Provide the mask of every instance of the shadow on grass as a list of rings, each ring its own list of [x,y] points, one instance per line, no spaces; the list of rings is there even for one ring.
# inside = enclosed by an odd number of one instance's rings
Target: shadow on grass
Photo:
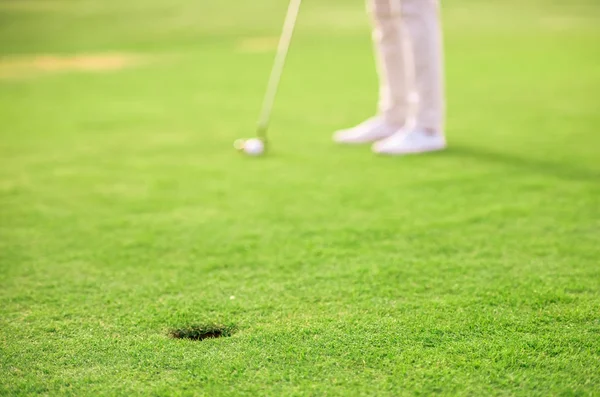
[[[480,161],[491,163],[496,163],[519,168],[527,172],[540,174],[544,174],[563,179],[590,182],[600,182],[600,172],[588,169],[578,167],[568,164],[548,161],[532,158],[526,158],[511,154],[493,151],[486,149],[458,145],[460,146],[451,146],[444,154],[450,157],[465,157]]]

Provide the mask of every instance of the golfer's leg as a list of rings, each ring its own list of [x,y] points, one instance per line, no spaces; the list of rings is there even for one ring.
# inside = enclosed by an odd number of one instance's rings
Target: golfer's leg
[[[442,150],[446,147],[446,142],[443,132],[443,123],[444,115],[442,49],[438,0],[401,0],[402,23],[409,39],[411,50],[408,57],[414,66],[413,71],[415,90],[419,98],[414,124],[383,140],[376,142],[373,146],[373,151],[378,154],[395,155],[401,155],[421,153]]]
[[[401,127],[405,124],[409,115],[409,95],[410,89],[408,76],[410,71],[407,66],[406,53],[406,36],[403,31],[403,26],[401,16],[400,0],[368,0],[367,4],[373,23],[373,37],[380,82],[379,112],[388,123]]]
[[[373,20],[374,29],[373,36],[380,81],[379,115],[353,128],[337,131],[334,135],[334,141],[343,144],[359,144],[375,142],[392,136],[404,126],[409,116],[407,65],[405,57],[407,50],[406,39],[402,31],[402,22],[400,14],[400,0],[367,0],[367,5]]]
[[[415,86],[419,99],[416,121],[417,127],[428,131],[443,132],[445,107],[444,94],[443,63],[441,23],[439,13],[439,0],[402,0],[402,21],[409,35],[415,67],[414,71],[415,77]]]

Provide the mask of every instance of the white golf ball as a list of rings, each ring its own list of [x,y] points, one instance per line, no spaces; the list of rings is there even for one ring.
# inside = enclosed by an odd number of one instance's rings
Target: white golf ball
[[[259,156],[263,154],[264,152],[264,144],[262,140],[256,138],[252,138],[245,141],[243,150],[247,154],[251,156]]]

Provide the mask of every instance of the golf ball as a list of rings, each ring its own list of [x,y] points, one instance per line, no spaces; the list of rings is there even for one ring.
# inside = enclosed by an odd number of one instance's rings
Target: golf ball
[[[263,154],[264,152],[264,144],[261,139],[253,138],[245,141],[243,150],[247,154],[251,156],[259,156]]]

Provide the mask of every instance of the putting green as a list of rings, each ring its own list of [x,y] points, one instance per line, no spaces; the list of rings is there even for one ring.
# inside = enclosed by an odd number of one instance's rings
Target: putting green
[[[401,158],[375,158],[367,147],[339,148],[331,143],[331,132],[371,116],[376,103],[376,82],[367,17],[361,0],[305,1],[273,114],[269,155],[257,160],[238,155],[230,145],[235,139],[252,136],[287,4],[276,0],[233,1],[134,0],[126,1],[2,0],[0,8],[0,395],[379,395],[596,395],[600,389],[600,276],[598,239],[600,235],[600,102],[600,5],[595,1],[444,1],[447,60],[449,150],[439,154]]]

